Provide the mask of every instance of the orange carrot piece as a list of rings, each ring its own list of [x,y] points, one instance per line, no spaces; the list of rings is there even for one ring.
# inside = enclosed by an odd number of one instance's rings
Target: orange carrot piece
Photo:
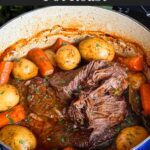
[[[74,150],[74,148],[72,147],[68,147],[70,146],[66,147],[62,150]]]
[[[55,52],[62,46],[66,45],[70,45],[71,43],[60,38],[58,38],[54,44],[49,48],[55,51],[53,52]]]
[[[6,84],[8,82],[10,74],[13,68],[13,62],[9,62],[3,61],[1,62],[0,63],[0,84]]]
[[[144,66],[144,63],[143,56],[139,55],[137,56],[127,58],[119,57],[117,59],[118,63],[119,61],[122,65],[123,64],[129,68],[129,70],[134,71],[142,71]]]
[[[139,55],[140,56],[131,57],[133,58],[128,58],[128,68],[133,71],[142,71],[144,66],[144,63],[143,56]]]
[[[2,127],[8,124],[15,123],[16,123],[23,120],[24,118],[25,120],[25,112],[24,108],[20,105],[18,105],[12,108],[12,109],[2,113],[0,113],[0,127]]]
[[[144,114],[149,115],[150,115],[150,84],[143,84],[140,88],[140,92],[142,105],[144,110]]]
[[[34,62],[39,68],[41,75],[44,77],[53,73],[54,69],[50,61],[42,49],[38,48],[33,48],[35,49],[30,50],[27,56],[28,56],[28,58]]]

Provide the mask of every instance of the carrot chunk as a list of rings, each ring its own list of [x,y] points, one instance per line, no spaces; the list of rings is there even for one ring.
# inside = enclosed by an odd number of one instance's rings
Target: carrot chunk
[[[33,48],[35,49],[30,50],[27,56],[27,57],[35,63],[39,68],[41,75],[44,77],[53,73],[54,69],[50,61],[42,49],[38,48]]]
[[[117,61],[126,66],[130,69],[128,70],[135,71],[142,71],[144,66],[144,63],[143,56],[139,55],[138,56],[130,57],[126,58],[120,57],[117,58]]]
[[[140,92],[142,104],[144,110],[144,114],[149,115],[150,115],[150,84],[143,84],[140,88]]]
[[[10,74],[13,68],[13,62],[2,61],[1,63],[0,61],[0,84],[6,84],[8,82]]]
[[[70,45],[71,43],[60,38],[58,38],[54,44],[49,48],[55,51],[53,52],[55,52],[62,46],[66,45]]]
[[[66,147],[62,150],[74,150],[74,148],[72,147],[68,147],[70,146]]]
[[[143,64],[144,60],[143,62],[143,56],[139,55],[140,56],[136,56],[131,58],[127,58],[128,60],[128,68],[133,71],[142,71],[144,66],[144,62]]]
[[[11,124],[16,123],[24,119],[25,119],[25,111],[23,107],[24,106],[18,105],[12,108],[12,109],[2,113],[0,113],[0,127],[2,127],[8,124]]]

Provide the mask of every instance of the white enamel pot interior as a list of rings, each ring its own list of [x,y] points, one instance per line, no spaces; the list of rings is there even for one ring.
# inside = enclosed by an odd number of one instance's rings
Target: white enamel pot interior
[[[136,42],[143,46],[146,51],[150,51],[150,33],[145,27],[138,23],[136,21],[116,12],[97,7],[85,6],[51,6],[53,7],[48,7],[40,9],[35,10],[28,13],[26,13],[12,20],[3,26],[0,30],[0,52],[4,51],[4,49],[20,39],[25,38],[31,37],[33,35],[41,31],[41,30],[48,29],[52,28],[55,25],[60,25],[64,27],[79,28],[77,29],[86,30],[100,30],[107,33],[119,36],[124,37],[134,42]]]

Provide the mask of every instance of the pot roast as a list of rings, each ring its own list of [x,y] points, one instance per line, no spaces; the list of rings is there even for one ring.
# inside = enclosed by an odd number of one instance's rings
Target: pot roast
[[[38,145],[39,150],[40,150],[40,145],[45,146],[45,149],[54,148],[57,144],[57,148],[61,148],[66,146],[71,145],[77,148],[89,149],[93,149],[100,145],[109,141],[119,132],[116,128],[122,128],[130,125],[127,119],[131,114],[127,104],[126,99],[125,93],[128,86],[127,79],[126,68],[124,68],[120,65],[116,63],[104,61],[93,61],[88,64],[75,70],[64,72],[58,71],[51,76],[47,78],[43,78],[37,77],[27,81],[17,81],[13,79],[11,82],[17,87],[20,93],[21,97],[21,102],[27,110],[27,119],[20,123],[29,128],[34,132],[37,137],[39,146]],[[136,123],[135,122],[136,118],[132,117],[132,124]],[[24,100],[27,99],[27,102]]]

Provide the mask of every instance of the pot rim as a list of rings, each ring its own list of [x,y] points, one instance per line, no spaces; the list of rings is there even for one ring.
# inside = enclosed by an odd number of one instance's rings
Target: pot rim
[[[102,9],[106,11],[110,11],[116,14],[118,14],[128,18],[129,19],[133,21],[144,28],[145,29],[150,33],[150,29],[143,24],[139,21],[127,15],[122,13],[115,10],[111,10],[104,8],[100,6],[74,6],[70,5],[69,7],[88,7]],[[21,14],[9,20],[0,27],[0,31],[3,27],[7,26],[7,24],[9,24],[13,21],[21,17],[31,13],[34,12],[48,8],[53,7],[67,7],[65,6],[47,6],[45,7],[44,5],[44,7],[33,9],[35,10],[31,10],[27,12]]]

